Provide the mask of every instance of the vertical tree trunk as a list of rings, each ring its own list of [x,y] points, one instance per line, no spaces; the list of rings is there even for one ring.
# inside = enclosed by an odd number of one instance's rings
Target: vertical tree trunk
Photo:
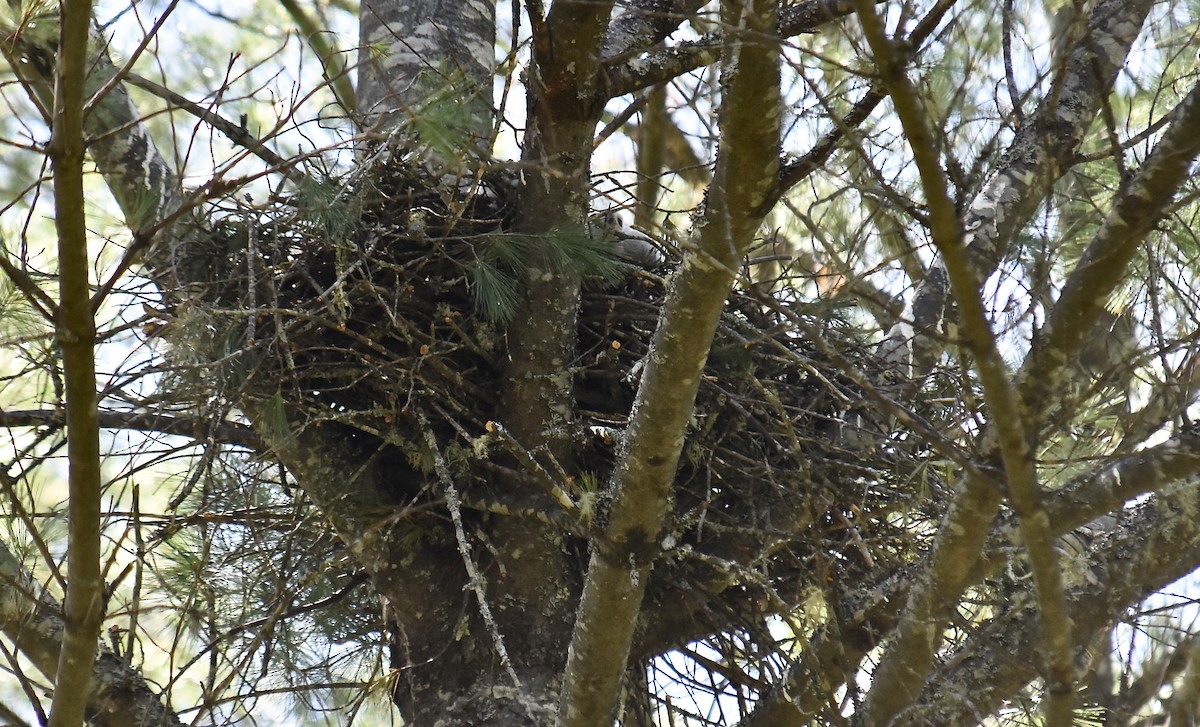
[[[431,92],[453,86],[469,111],[469,127],[482,139],[487,139],[494,120],[492,112],[492,83],[494,75],[495,1],[447,2],[440,0],[363,0],[360,9],[360,36],[357,108],[360,114],[360,127],[367,132],[387,132],[407,116],[419,112],[421,104]]]
[[[577,596],[580,566],[559,529],[530,516],[508,515],[484,523],[489,547],[472,553],[483,582],[471,584],[465,603],[453,596],[468,586],[461,553],[456,553],[447,529],[442,527],[441,579],[430,570],[426,581],[459,610],[443,612],[434,623],[411,602],[390,598],[400,636],[403,674],[397,700],[406,718],[418,724],[518,725],[552,720]],[[492,102],[494,3],[396,2],[372,0],[362,5],[359,100],[363,127],[369,139],[419,116],[430,93],[454,87],[454,96],[467,100],[467,142],[458,172],[468,172],[491,151],[485,147],[494,122]],[[588,210],[591,139],[601,107],[595,102],[599,46],[612,4],[557,2],[548,19],[534,18],[535,47],[529,87],[529,119],[523,157],[529,168],[519,198],[518,232],[537,236],[584,223]],[[530,265],[527,298],[507,334],[508,368],[497,418],[527,451],[544,450],[566,467],[572,405],[570,368],[573,355],[579,284],[571,275]],[[481,594],[493,623],[485,623]],[[504,643],[520,641],[521,649],[504,649]],[[501,488],[523,488],[524,483],[501,483]]]

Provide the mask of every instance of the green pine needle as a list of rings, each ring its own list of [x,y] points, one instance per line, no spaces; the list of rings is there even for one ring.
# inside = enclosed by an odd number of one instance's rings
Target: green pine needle
[[[292,432],[287,419],[285,403],[280,392],[277,391],[271,398],[264,403],[259,423],[265,437],[269,442],[286,442],[292,439]]]
[[[521,296],[521,288],[514,274],[486,260],[479,260],[471,268],[475,296],[476,306],[485,319],[505,325],[512,320]]]
[[[419,138],[444,158],[469,157],[477,141],[478,118],[481,102],[477,99],[478,91],[462,71],[455,69],[448,72],[443,70],[431,71],[417,80],[424,92],[423,100],[416,106],[411,116],[411,123]]]
[[[505,324],[511,321],[524,290],[524,282],[529,269],[543,269],[558,275],[575,275],[588,279],[598,280],[603,284],[611,284],[620,279],[625,267],[614,257],[611,240],[590,237],[582,226],[558,228],[547,235],[499,234],[490,236],[477,249],[477,257],[470,269],[477,309],[490,321]]]

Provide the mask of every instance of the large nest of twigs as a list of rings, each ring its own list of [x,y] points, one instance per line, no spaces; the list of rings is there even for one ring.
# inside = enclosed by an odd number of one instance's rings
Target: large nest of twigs
[[[506,353],[504,296],[520,297],[522,238],[512,233],[514,187],[503,174],[447,183],[414,166],[396,162],[253,209],[232,200],[205,224],[218,232],[205,238],[202,265],[188,273],[207,305],[190,307],[177,326],[193,350],[199,340],[229,387],[277,409],[278,420],[293,428],[319,422],[347,427],[375,450],[388,447],[430,477],[411,498],[437,496],[422,421],[435,431],[465,490],[505,499],[486,484],[498,467],[521,468],[502,446],[474,447],[471,438],[487,438],[488,422],[505,420],[498,408]],[[699,554],[708,578],[724,563],[756,564],[771,558],[774,578],[806,582],[911,551],[911,522],[900,523],[899,513],[912,517],[923,455],[892,436],[888,418],[847,372],[847,365],[873,378],[873,356],[843,323],[816,305],[803,314],[793,291],[776,285],[775,305],[746,288],[734,291],[714,342],[677,479],[674,537]],[[585,284],[574,370],[577,458],[567,480],[569,495],[600,502],[631,408],[671,271],[670,254],[661,269],[649,270],[618,262]]]

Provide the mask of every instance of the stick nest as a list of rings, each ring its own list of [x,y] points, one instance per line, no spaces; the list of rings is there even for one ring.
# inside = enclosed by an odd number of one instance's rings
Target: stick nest
[[[499,405],[506,355],[502,309],[506,292],[520,297],[520,274],[495,247],[523,243],[512,232],[515,187],[504,173],[448,182],[415,165],[395,162],[308,189],[264,208],[228,200],[203,222],[206,232],[176,249],[177,273],[194,293],[176,312],[175,355],[212,364],[203,375],[262,403],[279,427],[336,426],[354,434],[366,453],[386,452],[419,474],[397,500],[437,499],[440,491],[421,420],[434,430],[470,507],[498,511],[530,508],[554,517],[559,506],[542,488],[519,494],[496,492],[497,471],[533,482],[549,476],[592,518],[603,518],[605,492],[672,269],[645,270],[617,262],[587,278],[579,317],[577,357],[572,364],[576,400],[573,465],[560,471],[544,452],[526,452],[544,467],[541,475],[530,470],[487,422],[505,420]],[[798,315],[798,294],[783,269],[778,280],[757,280],[755,288],[773,291],[775,305],[747,286],[733,292],[712,348],[677,477],[675,515],[669,538],[683,555],[663,567],[686,569],[693,582],[746,582],[752,572],[780,591],[912,556],[912,517],[931,517],[928,494],[937,487],[924,453],[909,445],[856,381],[882,379],[868,347],[825,306],[810,304]]]

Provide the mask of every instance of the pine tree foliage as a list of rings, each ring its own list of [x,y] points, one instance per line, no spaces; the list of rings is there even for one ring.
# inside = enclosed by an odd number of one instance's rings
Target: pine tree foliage
[[[1200,565],[1196,196],[1200,106],[1194,59],[1198,9],[1182,0],[872,2],[868,0],[443,3],[415,1],[98,4],[87,44],[60,41],[74,3],[10,1],[3,11],[0,212],[0,513],[0,720],[31,723],[80,707],[91,724],[815,725],[820,724],[1190,724],[1200,712],[1195,570]],[[85,213],[102,458],[86,463],[67,455],[78,346],[57,302],[65,279],[79,293],[79,266],[55,255],[55,220],[80,219],[55,185],[79,171],[62,160],[62,87],[84,79]],[[99,542],[104,614],[98,640],[66,612],[82,532]],[[80,524],[78,479],[67,497],[67,466],[99,468],[101,516]],[[54,683],[64,649],[98,648],[89,688]],[[84,77],[69,73],[86,44]]]

